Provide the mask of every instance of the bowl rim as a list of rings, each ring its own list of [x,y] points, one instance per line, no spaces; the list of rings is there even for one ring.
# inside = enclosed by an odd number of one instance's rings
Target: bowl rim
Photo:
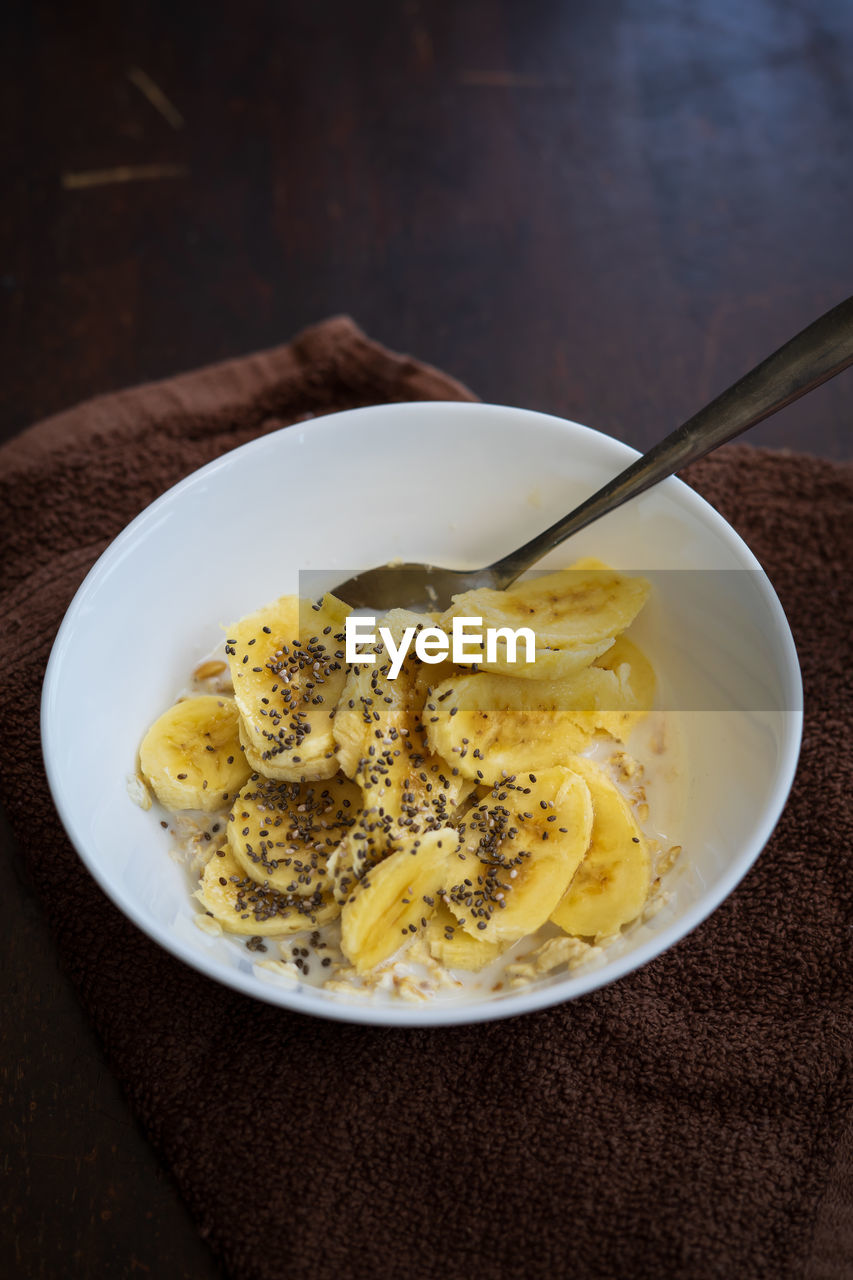
[[[62,778],[51,745],[51,724],[65,653],[72,645],[76,618],[111,563],[150,521],[194,484],[231,466],[234,456],[266,451],[286,432],[335,430],[341,419],[401,413],[443,413],[449,408],[474,416],[518,416],[605,440],[629,464],[640,452],[604,432],[552,414],[505,405],[460,401],[411,401],[349,409],[294,423],[250,440],[192,471],[143,509],[105,548],[74,594],[54,639],[42,686],[40,721],[42,752],[50,792],[62,824],[81,861],[108,898],[139,929],[169,953],[208,978],[268,1004],[331,1020],[376,1026],[427,1027],[470,1024],[513,1017],[567,1002],[596,990],[651,962],[687,935],[712,914],[750,870],[767,843],[787,803],[796,772],[802,737],[802,679],[793,637],[781,603],[759,561],[741,537],[716,509],[683,481],[672,475],[657,486],[685,504],[725,542],[728,548],[748,569],[757,570],[759,587],[776,622],[785,662],[783,675],[791,697],[784,721],[785,729],[771,802],[750,844],[735,857],[711,890],[653,937],[588,973],[563,975],[561,980],[528,986],[494,1000],[461,1002],[437,1001],[416,1006],[402,1002],[382,1004],[332,999],[309,986],[286,987],[262,981],[252,972],[219,968],[171,929],[149,918],[119,884],[113,883],[87,851],[87,841],[66,801]]]

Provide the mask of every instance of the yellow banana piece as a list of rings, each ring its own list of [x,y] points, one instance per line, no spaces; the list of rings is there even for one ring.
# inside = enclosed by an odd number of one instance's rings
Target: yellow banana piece
[[[361,794],[357,785],[341,775],[331,779],[307,783],[285,782],[262,778],[255,773],[242,790],[229,816],[228,843],[244,874],[281,892],[306,897],[328,889],[327,861],[350,828],[354,826],[361,808]]]
[[[624,635],[619,635],[609,650],[595,661],[594,666],[614,673],[625,700],[622,710],[618,699],[601,707],[595,714],[595,725],[620,741],[626,741],[633,729],[652,708],[655,696],[656,680],[653,668],[641,650]]]
[[[317,894],[312,897],[283,894],[274,889],[262,886],[246,875],[226,845],[222,850],[214,852],[203,871],[197,898],[226,931],[244,936],[281,936],[316,929],[336,918],[341,910],[331,897]]]
[[[648,846],[627,802],[603,770],[593,762],[581,758],[572,762],[572,767],[585,781],[592,797],[593,821],[590,846],[565,895],[551,914],[551,919],[568,934],[585,937],[609,936],[637,917],[645,904],[650,890],[650,860]]]
[[[369,871],[395,850],[401,840],[412,834],[412,828],[402,825],[391,815],[377,808],[363,808],[358,815],[354,826],[346,833],[338,846],[328,859],[326,873],[337,901],[343,904]],[[473,798],[474,785],[466,781],[463,799],[449,814],[449,821],[446,825],[459,826]]]
[[[241,716],[240,733],[248,763],[255,772],[287,782],[330,778],[338,771],[333,733],[335,709],[346,678],[344,627],[350,608],[329,594],[316,604],[287,595],[236,623],[229,632],[226,649],[237,704]]]
[[[377,821],[395,822],[402,830],[417,831],[444,825],[470,788],[461,773],[429,749],[423,721],[434,714],[426,704],[433,702],[429,694],[429,664],[422,664],[411,649],[396,677],[390,677],[391,656],[381,641],[374,647],[375,663],[359,662],[352,666],[343,689],[334,722],[334,733],[341,769],[361,785],[367,809],[376,811]],[[428,623],[426,616],[395,609],[379,620],[378,626],[387,628],[398,647],[407,627],[419,628]]]
[[[494,659],[487,659],[485,645],[472,642],[466,646],[469,652],[482,654],[481,669],[521,677],[540,679],[564,678],[588,666],[611,646],[614,636],[629,626],[643,606],[650,589],[646,579],[625,575],[596,561],[586,560],[569,569],[522,581],[504,591],[483,588],[457,595],[439,624],[448,631],[454,617],[482,617],[484,628],[530,628],[536,635],[536,661],[525,662],[525,646],[521,644],[513,662],[505,639],[498,638]]]
[[[162,714],[148,730],[140,747],[140,770],[159,800],[170,811],[191,810],[214,811],[227,805],[243,785],[250,772],[241,749],[238,734],[238,712],[234,700],[225,696],[204,695],[181,700]]]
[[[531,680],[486,672],[453,677],[430,695],[436,710],[427,722],[427,736],[431,748],[446,759],[454,762],[462,775],[478,782],[495,783],[506,775],[530,769],[542,769],[564,762],[588,746],[597,726],[594,708],[602,704],[609,708],[633,703],[629,693],[621,688],[615,672],[591,666],[562,681]]]
[[[479,971],[500,956],[508,944],[486,941],[480,936],[473,936],[458,924],[454,916],[443,903],[439,903],[433,915],[428,921],[427,938],[430,954],[448,968],[472,972]]]
[[[341,944],[344,954],[360,973],[367,972],[394,954],[403,943],[425,928],[460,846],[460,836],[454,829],[447,827],[402,838],[391,853],[365,875],[344,904],[341,915]]]
[[[512,773],[567,763],[571,757],[585,750],[600,729],[623,741],[652,706],[655,678],[650,665],[636,646],[620,635],[610,650],[588,667],[562,680],[533,680],[488,672],[454,675],[430,693],[431,713],[426,717],[427,739],[431,750],[457,766],[462,777],[491,784]]]
[[[456,877],[446,890],[445,901],[458,921],[472,936],[507,945],[538,929],[547,920],[563,896],[588,847],[592,828],[592,806],[588,787],[582,776],[564,767],[558,766],[534,773],[520,774],[494,787],[489,797],[466,813],[464,833],[466,862],[455,866]]]

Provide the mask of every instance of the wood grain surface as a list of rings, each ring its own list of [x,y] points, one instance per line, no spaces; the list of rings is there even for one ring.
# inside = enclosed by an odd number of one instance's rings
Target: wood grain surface
[[[0,220],[3,380],[0,439],[84,397],[283,341],[299,328],[334,312],[350,312],[373,337],[444,367],[487,399],[561,413],[644,448],[853,288],[853,6],[846,0],[524,0],[372,0],[295,4],[270,0],[8,5],[0,22],[0,111],[6,135]],[[4,866],[2,1052],[5,1210],[0,1227],[0,1269],[4,1275],[206,1277],[219,1273],[127,1110],[54,957],[38,907],[16,872],[13,843],[0,836]],[[847,374],[751,433],[755,442],[849,458],[853,375]]]

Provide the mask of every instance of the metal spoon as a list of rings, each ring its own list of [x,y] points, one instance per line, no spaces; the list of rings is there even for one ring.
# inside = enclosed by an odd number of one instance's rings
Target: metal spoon
[[[477,587],[506,588],[545,554],[610,511],[742,433],[853,364],[853,297],[848,298],[807,327],[675,430],[562,519],[513,552],[478,570],[455,570],[419,564],[384,566],[361,572],[335,588],[333,593],[352,607],[382,611],[395,607],[426,605],[432,609],[447,607],[452,596]]]

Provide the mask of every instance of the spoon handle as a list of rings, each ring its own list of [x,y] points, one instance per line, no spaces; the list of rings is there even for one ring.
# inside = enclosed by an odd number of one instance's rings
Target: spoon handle
[[[491,580],[501,587],[509,586],[521,573],[570,536],[677,471],[735,437],[853,364],[853,297],[849,297],[791,339],[557,523],[490,567]]]

